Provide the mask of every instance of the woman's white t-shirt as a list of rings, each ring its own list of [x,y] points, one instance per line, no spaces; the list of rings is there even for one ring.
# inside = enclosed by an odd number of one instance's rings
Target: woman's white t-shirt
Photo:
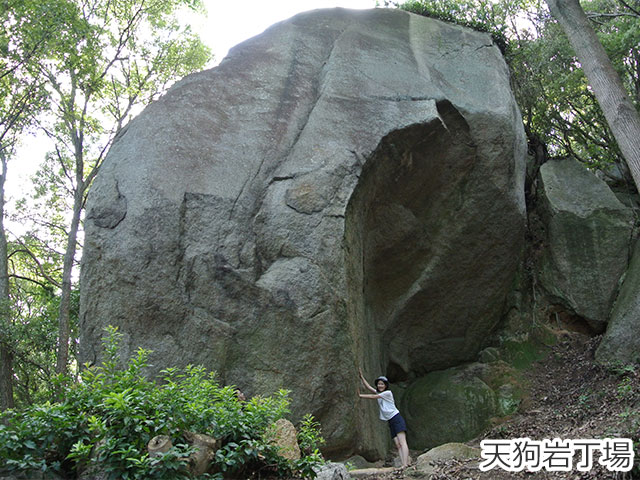
[[[377,400],[379,406],[380,412],[380,419],[385,421],[389,420],[399,413],[399,410],[396,408],[392,392],[390,390],[386,390],[378,393],[379,398]]]

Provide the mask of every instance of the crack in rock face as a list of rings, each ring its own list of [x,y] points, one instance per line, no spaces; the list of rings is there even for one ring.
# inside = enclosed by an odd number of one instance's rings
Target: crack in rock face
[[[123,357],[142,347],[153,351],[150,360],[156,372],[168,366],[202,365],[216,372],[221,383],[237,385],[247,395],[270,394],[280,388],[290,389],[294,421],[309,411],[321,422],[329,456],[356,453],[375,459],[387,451],[388,434],[372,403],[364,404],[355,397],[358,365],[371,377],[385,372],[393,382],[413,383],[428,373],[475,359],[501,314],[521,254],[524,237],[524,133],[504,60],[487,35],[400,11],[328,9],[298,15],[235,47],[217,68],[185,77],[135,119],[114,143],[90,193],[81,279],[81,361],[100,361],[102,328],[115,324],[124,335]]]

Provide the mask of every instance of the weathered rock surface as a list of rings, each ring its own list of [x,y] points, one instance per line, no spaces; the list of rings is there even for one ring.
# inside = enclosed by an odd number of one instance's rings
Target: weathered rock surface
[[[335,463],[329,462],[319,467],[314,468],[316,475],[316,480],[350,480],[351,478],[344,464],[339,463]]]
[[[272,444],[278,448],[279,455],[292,461],[299,460],[301,456],[301,454],[297,438],[297,432],[292,422],[286,419],[279,419],[274,423],[272,435],[273,435]]]
[[[490,364],[470,364],[430,373],[414,382],[404,393],[402,397],[400,410],[408,423],[407,439],[411,449],[424,450],[448,443],[471,440],[483,430],[489,426],[491,418],[512,414],[518,403],[518,396],[515,392],[499,388],[509,386],[504,377],[498,386],[491,379],[505,376],[502,366],[504,361]],[[512,405],[508,412],[511,401]]]
[[[377,420],[374,402],[365,408],[355,395],[358,364],[373,376],[385,371],[394,382],[474,359],[499,317],[522,250],[524,223],[524,134],[503,58],[488,35],[396,10],[352,11],[337,8],[301,14],[234,48],[217,68],[186,77],[136,118],[115,141],[89,196],[82,274],[81,327],[81,361],[98,361],[103,326],[114,324],[124,333],[124,356],[140,347],[151,349],[154,368],[195,363],[217,371],[222,382],[236,384],[250,395],[273,392],[280,387],[291,388],[294,414],[310,411],[321,422],[329,453],[356,451],[372,459],[387,450],[387,427]]]
[[[397,470],[397,467],[374,467],[372,468],[356,469],[348,471],[350,478],[357,479],[372,479],[387,478],[393,474],[393,472]]]
[[[640,249],[637,244],[614,305],[606,332],[596,352],[596,358],[599,363],[622,366],[627,365],[640,364],[640,312]]]
[[[607,185],[574,159],[546,162],[540,170],[544,222],[546,226],[548,243],[542,262],[541,280],[545,289],[565,303],[579,315],[585,318],[596,330],[603,331],[609,318],[610,311],[618,289],[618,283],[628,264],[630,244],[633,230],[633,211],[619,201]]]
[[[382,459],[376,462],[369,462],[363,457],[359,455],[354,455],[341,462],[343,464],[347,466],[351,469],[357,469],[378,468],[383,466],[384,462]]]
[[[481,451],[476,448],[470,447],[464,444],[455,442],[441,445],[431,449],[417,458],[415,466],[415,472],[411,474],[411,478],[419,479],[422,478],[428,479],[431,475],[436,473],[434,462],[456,459],[457,460],[465,460],[475,458],[480,459],[481,455]]]

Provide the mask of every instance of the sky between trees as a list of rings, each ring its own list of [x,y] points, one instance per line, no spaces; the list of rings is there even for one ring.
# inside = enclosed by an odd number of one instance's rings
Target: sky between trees
[[[272,0],[268,2],[261,0],[246,0],[242,2],[231,2],[220,0],[203,0],[207,10],[206,16],[186,11],[184,12],[184,22],[191,25],[207,46],[211,48],[214,57],[208,66],[215,67],[226,55],[229,49],[247,39],[259,34],[273,24],[286,19],[298,13],[314,9],[340,7],[357,9],[372,8],[376,7],[376,0]],[[9,200],[17,200],[23,196],[26,188],[32,188],[30,178],[34,173],[51,146],[42,135],[27,137],[20,148],[16,161],[12,163],[6,187]],[[16,224],[13,228],[19,228]]]

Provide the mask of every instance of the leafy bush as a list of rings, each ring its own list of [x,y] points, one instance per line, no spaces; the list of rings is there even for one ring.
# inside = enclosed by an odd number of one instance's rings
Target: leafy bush
[[[467,27],[490,34],[495,43],[504,53],[508,47],[507,30],[505,23],[505,16],[504,5],[474,0],[408,0],[401,3],[386,0],[385,5],[390,5],[420,15]]]
[[[302,419],[297,436],[298,441],[302,454],[302,458],[296,462],[297,470],[304,476],[315,477],[314,467],[323,462],[319,447],[324,444],[324,440],[320,433],[320,424],[316,422],[314,418],[311,414],[307,414]]]
[[[0,418],[0,464],[8,471],[55,473],[67,477],[73,477],[83,470],[96,469],[108,473],[111,479],[170,479],[191,478],[187,466],[187,460],[194,450],[185,437],[190,432],[205,434],[220,440],[222,446],[216,453],[211,472],[200,478],[221,478],[225,474],[247,477],[257,472],[280,476],[291,475],[314,476],[313,467],[323,461],[317,448],[322,442],[318,425],[310,415],[303,420],[299,435],[304,456],[294,463],[280,456],[265,434],[269,426],[288,413],[288,392],[283,390],[270,397],[256,397],[241,403],[232,386],[219,387],[213,374],[200,367],[189,366],[183,371],[173,368],[163,370],[161,382],[156,383],[143,375],[149,353],[141,348],[123,369],[118,365],[118,347],[120,335],[115,328],[108,328],[105,340],[105,361],[99,366],[84,369],[79,382],[61,384],[62,400],[57,403],[46,403],[4,413]],[[147,451],[147,443],[156,435],[168,435],[172,440],[173,447],[166,453],[151,458]]]

